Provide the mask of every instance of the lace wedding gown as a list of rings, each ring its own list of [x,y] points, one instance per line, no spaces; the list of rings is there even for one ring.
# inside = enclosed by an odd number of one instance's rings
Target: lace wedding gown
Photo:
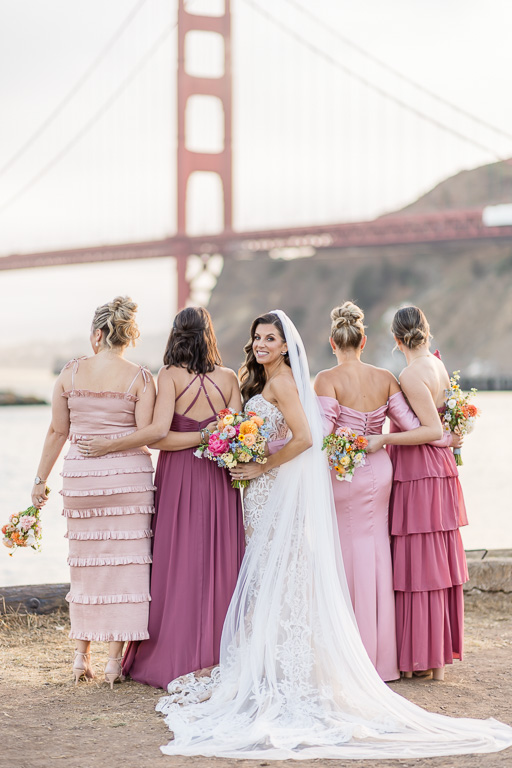
[[[161,699],[158,706],[175,738],[161,750],[166,754],[196,755],[259,759],[388,759],[498,751],[512,745],[512,728],[494,720],[457,719],[426,712],[393,692],[381,680],[364,650],[355,622],[344,573],[327,462],[321,450],[322,432],[320,411],[310,385],[308,364],[300,336],[285,314],[277,310],[284,327],[292,369],[299,394],[312,433],[313,447],[274,471],[262,474],[246,491],[245,508],[250,535],[235,592],[227,614],[222,637],[219,669],[212,677],[210,700],[181,706],[173,695]],[[287,428],[279,410],[257,395],[250,406],[266,417],[275,432],[270,439],[285,437]]]

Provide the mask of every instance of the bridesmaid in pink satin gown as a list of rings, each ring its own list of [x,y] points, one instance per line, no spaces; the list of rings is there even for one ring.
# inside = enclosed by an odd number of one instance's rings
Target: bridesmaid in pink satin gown
[[[389,533],[388,510],[393,477],[391,461],[386,451],[382,449],[367,456],[365,465],[355,471],[352,482],[341,482],[331,473],[344,566],[357,622],[364,645],[381,678],[387,682],[399,677],[395,628],[395,606]],[[331,312],[331,346],[337,359],[337,366],[318,374],[315,385],[324,418],[324,430],[327,434],[342,426],[347,426],[363,436],[381,435],[386,415],[402,430],[411,430],[410,439],[436,439],[441,428],[418,430],[419,421],[408,406],[393,375],[388,371],[363,363],[360,358],[366,342],[363,311],[351,302],[346,302]]]
[[[390,451],[394,467],[394,481],[390,507],[399,666],[406,676],[430,674],[437,680],[444,680],[444,666],[463,657],[463,585],[469,578],[459,527],[467,523],[464,501],[453,454],[448,448],[429,445],[400,445],[394,434],[375,442],[378,449],[383,443],[394,444]],[[439,420],[438,411],[442,410],[450,377],[438,356],[429,352],[430,330],[427,320],[421,310],[414,306],[400,309],[393,318],[392,329],[397,346],[404,354],[408,364],[400,376],[400,382],[410,404],[422,422]],[[454,434],[447,444],[457,448],[462,442]]]
[[[233,371],[222,366],[209,313],[203,308],[190,307],[181,311],[175,318],[158,380],[158,391],[152,424],[125,438],[108,443],[98,440],[89,443],[90,450],[123,450],[145,443],[160,450],[155,479],[156,485],[151,593],[149,617],[149,639],[139,643],[131,643],[124,658],[123,671],[139,682],[166,689],[169,682],[182,675],[211,667],[218,663],[222,628],[244,553],[244,533],[240,492],[232,488],[229,474],[213,462],[194,456],[195,448],[209,436],[207,428],[222,408],[230,407],[240,411],[241,399],[237,377]]]

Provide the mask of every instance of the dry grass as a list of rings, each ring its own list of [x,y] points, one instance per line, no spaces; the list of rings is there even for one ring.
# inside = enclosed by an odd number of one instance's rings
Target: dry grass
[[[72,641],[68,639],[69,621],[67,614],[63,612],[43,616],[9,613],[0,617],[1,664],[0,669],[0,726],[2,737],[0,768],[47,768],[62,764],[69,768],[152,768],[161,764],[163,768],[258,768],[259,761],[164,757],[157,748],[169,740],[169,732],[154,707],[162,692],[130,681],[115,686],[112,692],[103,681],[101,672],[107,656],[107,644],[93,643],[93,662],[97,677],[94,681],[74,686],[71,677]],[[512,701],[509,684],[509,672],[512,660],[512,595],[470,595],[467,601],[466,658],[448,670],[445,684],[416,680],[393,683],[392,688],[421,706],[446,714],[484,718],[492,716],[512,724]],[[512,761],[509,751],[492,755],[480,755],[408,761],[323,761],[286,763],[294,768],[310,768],[314,765],[329,768],[481,768],[508,768]],[[285,768],[285,764],[271,762],[269,768]],[[20,720],[31,727],[19,729]]]

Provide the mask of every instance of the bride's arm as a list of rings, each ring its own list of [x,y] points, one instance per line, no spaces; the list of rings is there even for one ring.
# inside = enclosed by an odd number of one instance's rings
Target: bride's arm
[[[233,479],[239,479],[242,474],[244,479],[254,479],[265,472],[293,459],[312,445],[312,439],[310,429],[293,378],[286,374],[276,376],[269,388],[269,396],[282,414],[292,434],[291,439],[278,451],[269,457],[264,465],[253,462],[235,467],[230,472]]]

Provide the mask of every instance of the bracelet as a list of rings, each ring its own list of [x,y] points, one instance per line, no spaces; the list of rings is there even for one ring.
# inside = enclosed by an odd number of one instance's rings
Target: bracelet
[[[204,428],[200,430],[200,444],[207,445],[208,443],[209,437],[211,433],[205,428]]]

